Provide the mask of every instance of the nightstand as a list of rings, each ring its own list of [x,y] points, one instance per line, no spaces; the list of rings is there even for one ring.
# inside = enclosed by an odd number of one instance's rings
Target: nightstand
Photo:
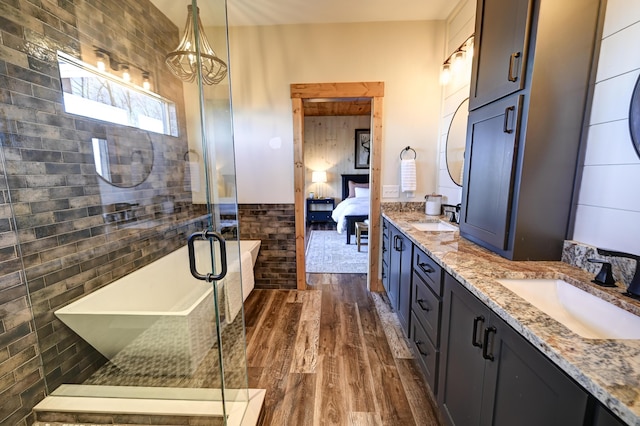
[[[325,223],[332,222],[331,214],[335,206],[335,202],[333,198],[306,198],[307,224],[324,222]]]

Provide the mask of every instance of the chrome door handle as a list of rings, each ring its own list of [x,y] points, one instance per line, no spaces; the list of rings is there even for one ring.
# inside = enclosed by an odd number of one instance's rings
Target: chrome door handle
[[[227,270],[226,245],[225,241],[221,234],[217,233],[217,232],[205,230],[205,231],[194,233],[188,237],[187,241],[188,245],[189,265],[191,274],[197,279],[209,282],[220,280],[226,276]],[[207,241],[205,240],[212,239],[219,241],[221,261],[221,270],[219,274],[208,273],[206,274],[202,274],[197,271],[196,264],[194,242],[200,240]]]

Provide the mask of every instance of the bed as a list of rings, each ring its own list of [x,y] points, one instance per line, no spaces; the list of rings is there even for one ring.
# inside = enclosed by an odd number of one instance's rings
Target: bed
[[[346,233],[346,243],[350,245],[351,236],[355,234],[355,223],[364,221],[368,219],[370,202],[368,194],[369,174],[342,174],[342,200],[335,208],[332,214],[332,218],[337,224],[337,229],[338,233]],[[349,182],[353,182],[352,186],[359,188],[351,192],[359,191],[358,196],[352,196],[355,194],[350,194],[350,187]],[[368,190],[362,191],[365,187]]]

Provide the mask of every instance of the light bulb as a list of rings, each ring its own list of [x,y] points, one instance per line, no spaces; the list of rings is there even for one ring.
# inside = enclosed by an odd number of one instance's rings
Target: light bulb
[[[104,72],[106,68],[105,62],[105,58],[103,53],[99,51],[96,51],[96,57],[97,59],[96,66],[100,71]]]
[[[468,58],[472,58],[474,53],[474,40],[472,37],[468,42],[466,48],[466,53]]]
[[[442,85],[446,85],[450,82],[451,78],[451,71],[449,63],[445,63],[442,68],[440,76],[440,84]]]
[[[151,87],[149,78],[149,74],[148,72],[144,72],[142,73],[143,79],[143,88],[146,90],[150,90]]]
[[[129,67],[126,65],[122,65],[121,67],[122,73],[122,77],[125,81],[129,82],[131,78],[129,71]]]
[[[460,51],[455,52],[453,58],[451,67],[454,73],[456,73],[460,71],[461,70],[464,63],[464,59],[465,59],[463,51],[459,50]]]

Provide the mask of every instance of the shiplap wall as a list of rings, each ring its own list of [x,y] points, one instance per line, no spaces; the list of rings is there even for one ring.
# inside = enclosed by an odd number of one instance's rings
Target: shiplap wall
[[[354,168],[355,146],[355,129],[370,129],[371,116],[313,116],[304,118],[304,155],[306,172],[305,177],[305,195],[312,191],[318,195],[318,184],[312,183],[311,176],[313,171],[327,171],[327,183],[321,184],[321,196],[335,198],[338,202],[341,198],[341,174],[353,174],[358,173],[367,174],[369,170]]]
[[[471,69],[471,57],[468,57],[464,67],[458,74],[454,75],[450,83],[443,87],[443,94],[440,127],[440,135],[438,153],[438,166],[437,189],[438,193],[443,195],[443,202],[450,204],[456,204],[461,202],[462,190],[451,179],[447,170],[446,157],[446,145],[449,126],[456,110],[462,101],[469,97],[469,92]],[[474,32],[476,0],[467,0],[458,6],[447,20],[446,25],[446,47],[443,61]]]
[[[587,244],[640,254],[640,161],[633,148],[629,134],[628,119],[630,100],[634,85],[640,73],[640,56],[637,50],[637,44],[640,39],[640,0],[608,0],[587,141],[574,226],[573,239]]]

